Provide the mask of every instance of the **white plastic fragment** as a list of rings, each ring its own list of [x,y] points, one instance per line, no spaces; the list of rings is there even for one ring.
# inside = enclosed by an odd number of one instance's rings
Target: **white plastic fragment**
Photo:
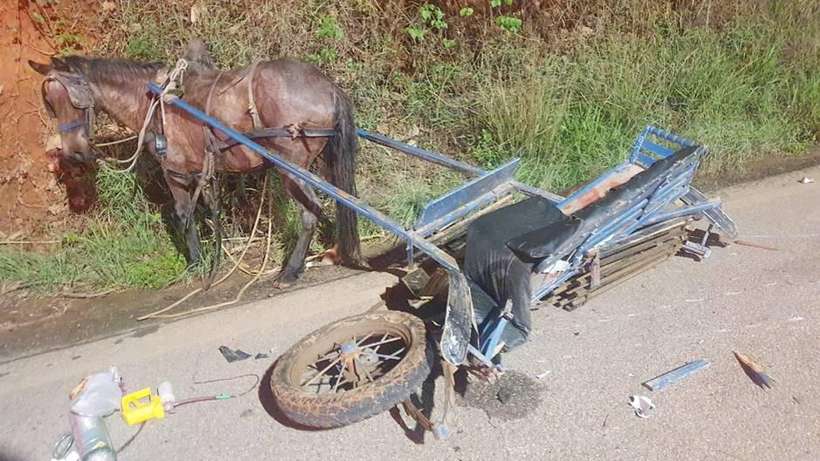
[[[808,184],[813,183],[816,181],[812,178],[810,178],[806,176],[805,176],[797,182],[804,184]]]
[[[655,405],[648,397],[640,395],[630,395],[628,400],[630,406],[634,409],[635,415],[641,418],[647,418],[650,416],[647,411],[655,409]]]
[[[537,379],[542,379],[549,375],[552,371],[550,370],[548,370],[544,372],[537,375],[536,376]]]
[[[78,415],[94,417],[100,417],[109,415],[120,408],[120,403],[123,393],[121,386],[122,380],[116,367],[112,367],[109,371],[93,374],[83,379],[72,391],[70,395],[71,405],[71,411]]]

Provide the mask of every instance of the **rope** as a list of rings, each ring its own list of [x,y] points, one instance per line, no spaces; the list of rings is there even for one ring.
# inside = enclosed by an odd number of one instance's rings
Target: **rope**
[[[268,175],[265,175],[260,202],[252,229],[242,252],[239,258],[229,272],[211,285],[211,287],[215,286],[223,282],[227,279],[236,271],[245,255],[250,247],[255,237],[260,219],[267,192],[268,180]],[[156,311],[137,318],[138,322],[153,318],[158,318],[166,312],[178,306],[198,293],[202,292],[204,288],[200,287],[195,289],[177,301],[166,307]],[[269,230],[271,227],[272,218],[269,214]],[[270,245],[268,244],[266,252],[266,257],[268,253]],[[271,232],[269,232],[267,241],[269,242]]]
[[[178,89],[178,82],[181,84],[184,73],[188,65],[187,61],[183,59],[179,59],[174,68],[169,74],[167,78],[161,94],[153,98],[146,113],[145,119],[137,137],[138,141],[134,154],[126,159],[115,159],[107,158],[99,162],[105,168],[118,173],[128,173],[132,171],[136,165],[142,150],[145,135],[158,105],[160,106],[162,127],[164,127],[165,121],[164,97],[167,93]],[[108,167],[110,166],[106,162],[122,164],[129,164],[126,168],[122,169]]]
[[[133,135],[116,141],[112,141],[104,143],[100,143],[94,144],[94,147],[108,147],[110,146],[128,142],[138,138],[138,135]]]
[[[272,236],[272,201],[269,196],[268,205],[268,225],[266,243],[266,248],[262,263],[258,271],[254,277],[243,285],[233,300],[231,300],[202,307],[194,308],[184,312],[174,314],[158,315],[152,317],[159,318],[172,319],[212,310],[231,305],[239,302],[247,289],[259,279],[264,272],[268,262],[270,253],[270,248]]]

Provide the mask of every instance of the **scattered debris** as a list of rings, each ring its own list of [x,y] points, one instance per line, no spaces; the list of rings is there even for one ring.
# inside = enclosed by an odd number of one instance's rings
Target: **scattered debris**
[[[548,370],[544,372],[537,375],[536,376],[537,379],[542,379],[549,375],[552,371],[550,370]]]
[[[254,357],[255,360],[264,359],[269,358],[269,355],[265,353],[257,353]]]
[[[628,400],[630,406],[634,409],[635,415],[641,418],[647,418],[650,416],[647,411],[655,409],[655,405],[648,397],[640,395],[631,395]]]
[[[804,317],[800,316],[795,316],[786,320],[789,322],[795,322],[804,320]]]
[[[771,388],[774,381],[766,372],[764,368],[745,355],[734,351],[732,351],[744,371],[751,380],[762,389]]]
[[[253,356],[239,349],[235,349],[235,350],[223,345],[219,347],[219,352],[221,353],[228,363],[244,360]]]
[[[660,390],[683,379],[696,372],[705,368],[709,367],[710,363],[704,359],[700,359],[695,361],[687,363],[675,369],[665,373],[643,383],[643,385],[652,391]]]
[[[733,243],[737,245],[745,246],[755,248],[771,251],[781,251],[780,248],[768,246],[747,241],[743,240],[734,240]]]
[[[805,176],[797,182],[804,184],[808,184],[813,183],[816,181],[812,178],[810,178],[806,176]]]

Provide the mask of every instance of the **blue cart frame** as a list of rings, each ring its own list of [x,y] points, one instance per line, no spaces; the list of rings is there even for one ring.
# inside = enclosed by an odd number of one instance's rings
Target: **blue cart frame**
[[[427,204],[413,227],[408,229],[356,197],[345,192],[305,169],[288,162],[242,133],[226,125],[176,96],[165,94],[165,102],[180,109],[265,158],[281,170],[332,197],[339,205],[348,207],[404,240],[407,245],[408,258],[412,263],[415,251],[419,250],[437,263],[447,272],[449,285],[447,306],[440,344],[442,357],[455,366],[465,363],[468,353],[489,365],[507,320],[504,312],[482,325],[480,332],[475,322],[470,287],[456,260],[431,241],[436,234],[515,193],[542,197],[551,201],[567,215],[577,208],[589,192],[615,182],[631,169],[647,169],[658,160],[668,157],[680,148],[697,146],[694,142],[649,125],[637,138],[628,160],[605,173],[571,195],[564,197],[523,184],[513,179],[520,161],[516,158],[490,172],[434,152],[394,140],[383,135],[359,129],[358,134],[361,138],[404,153],[473,176],[469,181]],[[651,195],[596,229],[567,259],[568,266],[559,277],[533,291],[533,302],[543,298],[566,281],[584,271],[591,254],[602,245],[620,241],[647,227],[672,220],[704,216],[722,233],[733,239],[736,234],[734,222],[720,209],[720,201],[710,201],[690,184],[702,157],[707,154],[706,147],[698,146],[696,154],[667,173],[663,183]],[[162,94],[162,87],[149,82],[148,90],[158,96]],[[673,205],[682,201],[682,207]]]

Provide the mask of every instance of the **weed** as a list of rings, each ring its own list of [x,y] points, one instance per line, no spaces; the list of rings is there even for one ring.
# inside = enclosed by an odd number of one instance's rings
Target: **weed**
[[[236,2],[205,0],[203,13],[194,24],[190,20],[190,1],[124,2],[97,44],[95,53],[174,62],[183,44],[193,37],[206,38],[221,69],[242,66],[257,58],[290,56],[314,62],[339,82],[356,105],[356,124],[401,138],[409,133],[429,148],[451,154],[489,169],[521,156],[519,179],[554,191],[584,181],[623,159],[634,135],[649,122],[664,126],[707,144],[713,153],[701,171],[711,174],[742,168],[748,160],[765,156],[803,153],[820,135],[820,12],[813,2],[794,0],[780,2],[702,1],[673,2],[673,6],[647,0],[564,2],[542,2],[542,8],[511,0],[468,2],[376,2],[372,0],[305,2]],[[171,246],[155,209],[140,200],[132,181],[100,175],[102,208],[83,232],[67,236],[53,256],[0,250],[0,278],[35,279],[38,286],[86,283],[96,286],[157,285],[182,270],[184,263]],[[397,160],[363,142],[357,181],[364,198],[406,224],[414,222],[422,204],[463,179],[411,160]],[[277,249],[291,246],[299,227],[298,213],[288,201],[277,202]],[[376,235],[382,232],[362,218],[361,235]]]
[[[320,17],[318,28],[315,33],[317,38],[324,39],[340,40],[344,37],[344,33],[341,27],[338,23],[335,17],[328,15],[324,15]]]
[[[522,27],[523,21],[519,18],[514,17],[505,15],[501,15],[496,18],[496,24],[501,28],[511,33],[518,33]]]

